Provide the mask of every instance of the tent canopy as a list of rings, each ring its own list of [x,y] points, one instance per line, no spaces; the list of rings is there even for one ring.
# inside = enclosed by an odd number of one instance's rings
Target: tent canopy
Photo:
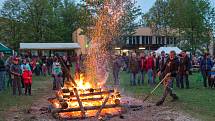
[[[177,55],[178,54],[182,51],[182,50],[177,47],[160,47],[159,49],[155,51],[157,54],[161,54],[162,50],[163,51],[168,54],[171,52],[169,51],[175,51]]]
[[[11,49],[7,47],[1,43],[0,44],[0,52],[2,52],[8,54],[12,54],[12,49]]]
[[[20,43],[20,49],[23,50],[27,50],[25,49],[30,50],[66,50],[75,49],[79,49],[80,47],[81,46],[77,43]]]

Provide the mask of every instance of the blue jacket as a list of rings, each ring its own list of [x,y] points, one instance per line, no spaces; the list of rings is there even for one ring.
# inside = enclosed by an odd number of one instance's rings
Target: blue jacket
[[[201,71],[211,70],[214,64],[213,63],[211,59],[209,58],[205,59],[207,58],[202,58],[200,63],[200,67]]]

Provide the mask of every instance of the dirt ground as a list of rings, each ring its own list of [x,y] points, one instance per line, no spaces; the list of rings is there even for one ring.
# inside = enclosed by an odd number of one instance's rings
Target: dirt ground
[[[198,121],[198,120],[193,118],[190,116],[186,114],[171,108],[163,106],[158,106],[160,107],[155,106],[155,104],[148,102],[144,102],[144,103],[140,100],[134,98],[123,96],[121,100],[128,101],[130,105],[142,105],[144,109],[140,110],[135,110],[137,111],[130,110],[125,114],[111,118],[105,118],[102,120],[119,121]],[[56,121],[48,111],[49,103],[47,100],[49,97],[53,97],[54,93],[53,91],[51,94],[48,94],[40,99],[34,102],[34,103],[30,108],[22,109],[22,110],[14,108],[9,109],[8,113],[6,114],[7,116],[7,121]],[[96,119],[86,119],[82,121],[94,121],[98,119]]]

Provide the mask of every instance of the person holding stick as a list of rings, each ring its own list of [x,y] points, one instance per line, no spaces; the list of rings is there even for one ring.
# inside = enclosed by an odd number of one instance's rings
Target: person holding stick
[[[158,73],[159,76],[162,72],[167,78],[165,78],[163,82],[164,90],[163,95],[160,100],[156,103],[156,106],[158,106],[162,105],[166,98],[169,93],[170,95],[173,99],[172,101],[178,100],[178,98],[176,94],[172,92],[173,84],[173,78],[175,78],[177,74],[178,68],[178,61],[175,55],[176,55],[175,51],[171,51],[169,57],[163,67]]]

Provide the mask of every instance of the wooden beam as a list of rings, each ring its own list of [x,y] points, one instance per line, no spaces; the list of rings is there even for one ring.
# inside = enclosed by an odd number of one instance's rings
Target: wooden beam
[[[53,108],[52,113],[57,113],[70,112],[81,111],[81,108],[76,108],[62,109],[56,109],[58,108],[54,109]],[[102,108],[104,109],[113,108],[119,107],[123,107],[123,105],[111,104],[113,105],[106,105]],[[87,106],[89,107],[84,107],[84,110],[97,110],[101,108],[101,106]]]
[[[78,101],[82,115],[83,118],[87,117],[86,116],[84,108],[79,96],[77,89],[78,88],[74,88],[74,92]]]
[[[99,117],[102,110],[104,108],[110,97],[110,92],[107,97],[105,99],[103,103],[96,114],[96,116],[94,117],[98,118]]]

